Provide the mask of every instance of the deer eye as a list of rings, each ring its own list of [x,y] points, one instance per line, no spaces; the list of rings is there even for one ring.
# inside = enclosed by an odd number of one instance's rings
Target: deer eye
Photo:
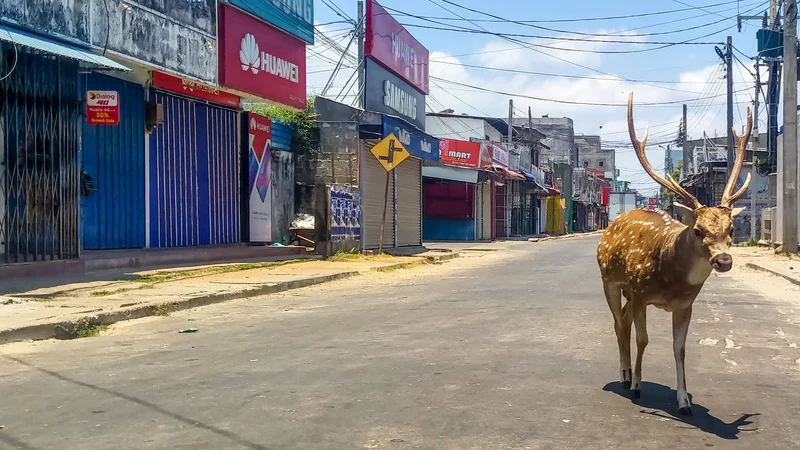
[[[705,232],[701,229],[699,228],[694,228],[694,232],[697,237],[701,237],[701,238],[705,236]]]

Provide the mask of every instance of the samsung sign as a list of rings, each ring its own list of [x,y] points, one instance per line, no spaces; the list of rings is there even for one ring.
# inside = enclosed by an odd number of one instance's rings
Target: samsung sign
[[[425,96],[417,90],[370,58],[366,58],[365,110],[379,112],[399,117],[413,124],[421,130],[425,130]]]

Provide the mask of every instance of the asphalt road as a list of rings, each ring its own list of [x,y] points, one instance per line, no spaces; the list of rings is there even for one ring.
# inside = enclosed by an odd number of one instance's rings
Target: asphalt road
[[[766,298],[741,281],[742,271],[712,277],[698,299],[687,343],[687,382],[694,404],[694,417],[678,416],[668,314],[651,308],[647,317],[650,342],[644,361],[642,397],[634,402],[619,391],[617,350],[611,316],[603,297],[594,255],[597,237],[547,242],[507,244],[504,252],[483,252],[442,265],[359,278],[327,285],[125,323],[98,337],[0,347],[0,449],[513,449],[710,448],[777,449],[798,448],[800,423],[800,299]],[[176,330],[189,326],[201,328],[197,334],[177,334]]]

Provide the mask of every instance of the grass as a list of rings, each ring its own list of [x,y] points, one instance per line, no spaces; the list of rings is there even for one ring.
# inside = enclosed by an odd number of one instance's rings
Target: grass
[[[93,337],[97,336],[108,329],[108,326],[104,325],[86,323],[77,327],[75,331],[76,338],[84,338]]]
[[[387,253],[368,255],[359,252],[355,249],[351,249],[350,251],[338,251],[333,255],[327,258],[328,261],[337,262],[343,261],[362,260],[367,260],[379,257],[383,259],[393,258],[393,256]]]
[[[121,288],[120,289],[112,290],[108,290],[94,291],[90,294],[95,297],[101,297],[113,295],[129,291],[132,289]]]
[[[170,305],[161,305],[155,308],[153,315],[162,317],[166,317],[170,315],[174,310]]]
[[[243,263],[208,267],[197,269],[170,271],[160,271],[150,274],[143,275],[133,281],[141,282],[151,287],[155,284],[166,282],[217,274],[256,269],[272,269],[280,266],[307,261],[303,259],[294,259],[291,260],[267,262]]]

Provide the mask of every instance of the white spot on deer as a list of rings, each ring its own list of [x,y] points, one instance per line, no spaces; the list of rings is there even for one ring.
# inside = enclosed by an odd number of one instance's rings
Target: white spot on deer
[[[728,349],[739,349],[742,347],[740,346],[736,346],[733,340],[729,338],[725,338],[725,348]]]
[[[776,334],[781,337],[785,337],[785,332],[780,328],[776,330]]]
[[[705,346],[712,346],[710,347],[716,346],[719,341],[718,339],[705,338],[701,340],[700,339],[699,344]]]

